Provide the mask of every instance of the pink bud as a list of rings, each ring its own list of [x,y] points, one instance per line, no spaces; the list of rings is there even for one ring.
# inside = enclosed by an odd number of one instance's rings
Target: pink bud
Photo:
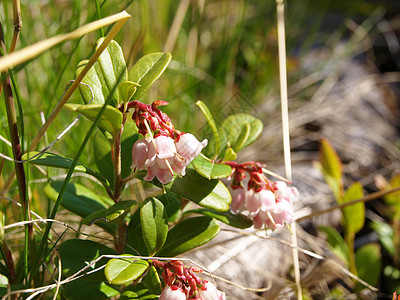
[[[199,289],[199,292],[201,299],[206,300],[225,300],[225,293],[222,292],[217,289],[213,283],[207,282],[203,287]]]
[[[159,298],[161,300],[186,300],[186,296],[182,288],[181,288],[177,286],[173,285],[171,286],[167,286],[162,292]]]
[[[145,140],[137,140],[134,145],[132,149],[132,164],[131,168],[133,169],[137,167],[139,171],[144,169],[145,160],[146,161],[147,160],[148,150],[148,142]]]
[[[201,142],[199,142],[195,136],[189,133],[185,133],[181,135],[180,135],[178,140],[176,144],[177,153],[182,156],[185,160],[186,165],[188,165],[194,158],[198,156],[202,149],[206,146],[208,142],[206,138]]]

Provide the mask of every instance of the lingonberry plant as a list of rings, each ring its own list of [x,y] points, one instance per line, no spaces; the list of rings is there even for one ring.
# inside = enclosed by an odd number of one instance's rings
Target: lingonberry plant
[[[64,106],[84,116],[98,126],[98,131],[93,140],[93,151],[96,167],[91,168],[79,163],[74,170],[86,173],[96,179],[103,187],[103,194],[94,192],[80,183],[57,181],[50,182],[43,190],[49,199],[82,218],[82,224],[99,227],[112,237],[113,243],[101,243],[86,239],[66,239],[57,247],[64,276],[71,281],[65,284],[64,295],[70,299],[81,299],[83,289],[87,299],[102,299],[119,296],[123,299],[225,299],[225,294],[218,290],[212,279],[200,278],[201,269],[184,265],[181,260],[171,258],[207,243],[217,235],[220,229],[220,222],[238,228],[274,229],[294,220],[293,202],[297,196],[297,190],[282,181],[275,182],[266,177],[264,166],[258,162],[239,163],[234,161],[238,152],[251,144],[262,132],[262,122],[251,115],[240,113],[231,115],[218,127],[206,105],[200,101],[196,103],[204,115],[213,135],[201,141],[193,134],[180,131],[173,124],[173,115],[169,116],[161,110],[168,102],[159,100],[146,105],[142,98],[168,65],[172,56],[167,53],[154,53],[143,56],[128,72],[121,47],[113,40],[83,79],[79,88],[81,98],[84,104],[71,103]],[[74,160],[49,152],[31,152],[24,155],[23,159],[28,159],[30,164],[69,169]],[[87,62],[82,60],[77,69],[78,76]],[[133,196],[135,188],[141,190],[143,197]],[[200,152],[206,148],[209,158]],[[98,48],[105,40],[99,39]],[[42,240],[47,240],[48,230]],[[148,190],[154,191],[150,197]],[[38,251],[43,251],[42,244]]]

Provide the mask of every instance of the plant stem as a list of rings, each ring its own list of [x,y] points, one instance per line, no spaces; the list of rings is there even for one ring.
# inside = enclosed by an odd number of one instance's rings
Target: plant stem
[[[350,272],[357,276],[357,271],[355,259],[354,244],[355,235],[353,232],[349,232],[345,234],[345,240],[348,247],[349,253],[348,252],[349,262],[349,268]]]
[[[8,123],[14,159],[16,161],[20,161],[22,155],[19,137],[15,105],[11,87],[10,78],[6,72],[2,72],[2,84],[4,91]],[[25,221],[31,219],[29,204],[27,197],[27,191],[25,173],[23,164],[14,162],[19,192],[19,196],[21,201],[24,218]],[[32,223],[25,225],[25,239],[24,258],[25,276],[27,276],[29,270],[28,265],[29,244],[33,241],[33,224]],[[1,50],[0,56],[2,56],[6,51],[2,26],[0,21],[0,46]]]

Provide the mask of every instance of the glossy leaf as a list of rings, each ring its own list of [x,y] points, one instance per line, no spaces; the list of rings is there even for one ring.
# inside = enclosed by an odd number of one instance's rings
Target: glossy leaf
[[[224,131],[226,135],[226,142],[228,147],[231,146],[236,153],[242,149],[248,146],[256,140],[261,133],[263,129],[263,123],[258,119],[250,115],[242,113],[231,115],[222,123],[220,130]]]
[[[127,244],[125,250],[125,252],[130,254],[137,255],[144,255],[148,256],[149,252],[144,241],[141,224],[140,219],[140,210],[137,210],[133,215],[128,226],[127,235]]]
[[[200,175],[189,165],[186,169],[186,175],[181,178],[177,177],[170,183],[164,186],[166,191],[194,202],[200,206],[218,211],[225,211],[229,209],[229,205],[231,201],[231,196],[226,186],[220,181],[215,179],[209,180]],[[161,188],[164,187],[158,180],[153,180],[152,183]],[[140,172],[137,177],[142,179],[145,175],[145,172]]]
[[[204,177],[208,179],[216,179],[225,178],[231,175],[231,171],[232,171],[231,167],[225,164],[214,163],[202,154],[200,154],[192,161],[192,165],[197,172]]]
[[[154,300],[159,299],[159,295],[156,295],[149,291],[149,290],[143,283],[139,283],[139,284],[132,285],[127,287],[122,294],[120,300]]]
[[[108,197],[102,196],[97,194],[91,190],[77,183],[68,183],[68,185],[62,199],[61,205],[68,210],[84,218],[92,213],[107,208],[105,207],[113,203]],[[51,200],[55,202],[57,201],[58,194],[61,189],[63,182],[59,181],[56,181],[46,185],[44,189],[45,195]],[[110,233],[115,233],[115,225],[111,224],[99,224],[97,225],[103,228]]]
[[[58,249],[60,255],[63,273],[67,276],[71,276],[91,263],[102,255],[117,255],[116,251],[102,244],[90,240],[70,239],[61,244]],[[84,277],[85,280],[92,280],[105,281],[104,272],[100,270],[101,271],[90,274]],[[92,266],[86,269],[86,273],[104,265],[109,260],[105,258],[98,261]]]
[[[342,177],[342,164],[336,152],[327,139],[322,139],[320,145],[320,165],[319,167],[327,183],[331,188],[334,194],[337,201],[341,204],[341,199],[343,194]]]
[[[165,210],[164,205],[158,199],[154,198],[148,198],[144,203],[140,210],[140,216],[143,238],[149,253],[152,254],[156,253],[163,245],[167,237],[168,229],[168,217]]]
[[[64,294],[65,298],[73,300],[80,300],[84,298],[86,300],[97,300],[108,299],[116,296],[121,293],[116,289],[104,282],[91,281],[87,280],[78,279],[70,282],[66,284],[64,290]]]
[[[349,261],[348,255],[349,253],[348,247],[345,241],[338,231],[335,228],[326,226],[321,226],[317,228],[324,232],[327,236],[327,241],[331,248],[332,252],[338,256],[340,258],[348,265]]]
[[[365,221],[365,205],[363,201],[358,203],[347,206],[342,209],[343,215],[345,221],[347,233],[348,232],[356,233],[361,230],[364,225]],[[351,185],[346,192],[342,203],[352,202],[351,201],[363,198],[363,190],[362,185],[358,182]]]
[[[34,157],[40,152],[35,151],[31,151],[33,152],[26,153],[22,156],[22,160],[26,160],[28,158],[35,157],[29,160],[30,165],[31,164],[59,168],[68,169],[71,167],[73,160],[57,154],[47,152],[43,153],[38,156]],[[93,176],[99,180],[99,181],[107,184],[107,180],[103,176],[97,172],[79,163],[75,166],[75,171],[83,172]]]
[[[193,213],[211,217],[233,227],[243,229],[251,227],[253,224],[252,220],[243,215],[237,214],[233,214],[229,211],[223,212],[217,212],[212,210],[200,208],[199,209],[195,209],[191,210],[185,212],[185,216],[187,214]]]
[[[372,285],[376,285],[379,281],[380,273],[381,273],[382,263],[380,247],[378,243],[369,243],[357,249],[355,258],[356,262],[357,272],[359,277],[368,283]]]
[[[175,225],[168,233],[167,239],[163,247],[155,256],[168,257],[173,257],[198,247],[207,243],[215,237],[219,232],[220,228],[216,220],[212,218],[204,216],[197,217],[186,219]]]
[[[120,131],[122,123],[123,115],[119,110],[114,107],[107,105],[98,123],[98,126],[113,135],[115,135]],[[65,107],[72,110],[82,114],[89,120],[94,121],[102,108],[104,104],[89,104],[85,105],[75,104],[66,104]]]
[[[128,77],[130,81],[134,82],[140,85],[137,89],[133,99],[138,100],[145,94],[150,87],[161,75],[167,67],[171,59],[171,54],[167,53],[158,52],[154,53],[148,54],[140,58],[129,71]]]
[[[161,201],[163,204],[165,208],[168,218],[168,222],[174,223],[175,222],[181,217],[181,211],[182,213],[181,206],[181,198],[171,193],[167,192],[158,197],[157,195],[157,199]]]
[[[125,103],[129,102],[137,90],[137,87],[141,86],[136,83],[131,81],[124,81],[119,85],[120,95],[122,99],[123,102]]]
[[[229,161],[233,161],[236,160],[237,156],[236,152],[231,148],[230,147],[226,149],[223,159],[223,162]]]
[[[109,208],[100,210],[93,213],[84,218],[82,222],[87,225],[91,225],[96,222],[99,221],[111,222],[116,220],[126,215],[136,203],[136,201],[132,200],[128,200],[126,201],[120,201],[114,204],[110,207]]]
[[[147,261],[135,258],[134,257],[130,258],[114,258],[109,260],[105,268],[104,273],[108,281],[112,284],[118,285],[125,284],[137,279],[148,269],[149,265]],[[120,256],[128,256],[124,254]]]
[[[210,127],[212,131],[214,140],[215,147],[215,151],[214,156],[218,156],[221,146],[221,142],[218,130],[216,124],[212,115],[205,103],[199,100],[195,104],[199,107],[206,119],[208,124]]]
[[[161,294],[162,290],[161,287],[161,283],[159,275],[157,272],[156,268],[153,266],[151,267],[150,267],[146,275],[143,277],[141,282],[145,284],[151,294]]]
[[[83,99],[84,103],[88,104],[89,103],[93,103],[104,104],[110,93],[107,87],[98,61],[96,61],[93,66],[89,70],[85,76],[82,80],[79,86],[79,90]],[[76,72],[76,76],[78,76],[87,64],[88,60],[83,60],[78,64]]]

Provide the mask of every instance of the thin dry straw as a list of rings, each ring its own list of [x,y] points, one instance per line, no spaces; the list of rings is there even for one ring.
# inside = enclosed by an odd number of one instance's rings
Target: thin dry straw
[[[291,158],[290,151],[290,139],[288,109],[287,83],[286,64],[285,26],[284,11],[284,5],[283,0],[276,0],[277,6],[277,18],[278,40],[279,59],[280,81],[281,102],[282,124],[283,143],[285,168],[286,178],[292,182]],[[297,243],[296,224],[294,221],[291,225],[292,239],[293,249],[292,247],[295,276],[295,281],[297,289],[297,299],[302,300],[302,290],[300,280],[300,272]]]

